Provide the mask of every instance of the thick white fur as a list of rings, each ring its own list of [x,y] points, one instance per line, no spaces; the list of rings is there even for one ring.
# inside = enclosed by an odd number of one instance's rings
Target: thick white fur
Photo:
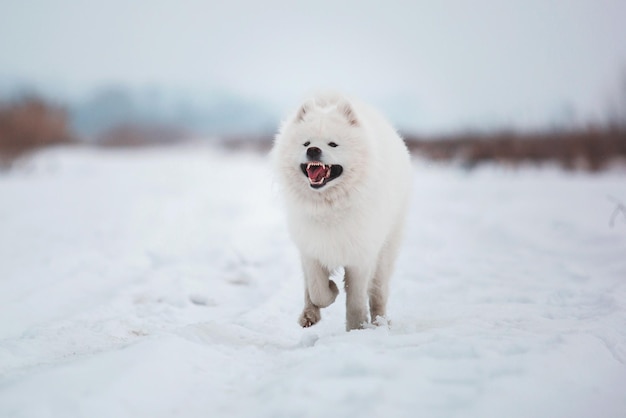
[[[311,326],[320,320],[320,309],[333,303],[338,293],[337,285],[328,277],[335,268],[345,267],[346,311],[346,329],[362,328],[368,321],[368,302],[372,322],[376,322],[378,316],[385,318],[388,293],[388,284],[400,243],[412,178],[410,158],[404,142],[393,128],[377,111],[362,103],[338,94],[323,94],[307,101],[282,126],[276,137],[272,154],[278,178],[285,200],[289,231],[300,252],[305,281],[305,306],[299,321],[302,326]],[[306,151],[308,147],[303,145],[306,141],[322,150],[321,161],[327,164],[340,164],[343,168],[343,174],[319,189],[311,188],[307,177],[301,171],[300,164],[307,162]],[[330,148],[329,142],[335,142],[339,146]]]

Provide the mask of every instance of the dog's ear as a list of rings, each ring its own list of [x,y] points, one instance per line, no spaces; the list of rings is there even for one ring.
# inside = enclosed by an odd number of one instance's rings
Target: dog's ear
[[[345,101],[342,101],[337,104],[337,108],[342,115],[347,119],[348,123],[352,126],[358,126],[359,122],[353,109],[349,102]]]
[[[297,113],[295,120],[296,122],[300,122],[304,120],[305,116],[312,110],[316,103],[312,100],[308,100],[301,106]]]

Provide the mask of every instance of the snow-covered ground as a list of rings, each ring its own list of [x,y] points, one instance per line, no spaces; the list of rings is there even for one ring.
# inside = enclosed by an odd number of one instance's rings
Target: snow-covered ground
[[[626,200],[626,177],[623,171],[596,175],[564,173],[553,168],[515,170],[491,167],[469,173],[416,161],[414,196],[406,240],[392,283],[389,311],[392,327],[344,332],[344,297],[323,312],[322,322],[307,330],[296,325],[303,297],[297,252],[288,239],[275,186],[266,160],[262,156],[220,154],[205,148],[131,151],[49,150],[0,177],[0,417],[568,417],[626,417],[626,221],[618,217],[612,229],[608,224],[615,205],[606,196]]]

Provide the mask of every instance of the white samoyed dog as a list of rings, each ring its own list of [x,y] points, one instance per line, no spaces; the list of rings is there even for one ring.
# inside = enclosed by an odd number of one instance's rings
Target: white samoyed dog
[[[410,157],[403,140],[383,116],[367,105],[339,94],[320,94],[307,101],[282,126],[274,141],[272,157],[281,191],[284,198],[290,235],[300,251],[305,283],[304,308],[299,320],[301,327],[311,327],[321,319],[320,308],[325,308],[334,302],[338,294],[338,288],[330,276],[334,270],[343,267],[345,271],[344,281],[346,294],[346,330],[363,328],[368,322],[368,302],[371,321],[376,324],[385,323],[389,281],[399,249],[411,186],[412,172]]]

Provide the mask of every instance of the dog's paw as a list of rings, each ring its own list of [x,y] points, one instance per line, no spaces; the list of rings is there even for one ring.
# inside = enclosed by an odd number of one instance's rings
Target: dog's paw
[[[320,321],[321,315],[319,308],[314,307],[310,307],[304,309],[298,321],[301,327],[305,328],[310,327]]]
[[[382,327],[391,328],[391,320],[390,320],[385,316],[383,316],[377,315],[373,321],[372,322],[373,325],[377,327]]]

